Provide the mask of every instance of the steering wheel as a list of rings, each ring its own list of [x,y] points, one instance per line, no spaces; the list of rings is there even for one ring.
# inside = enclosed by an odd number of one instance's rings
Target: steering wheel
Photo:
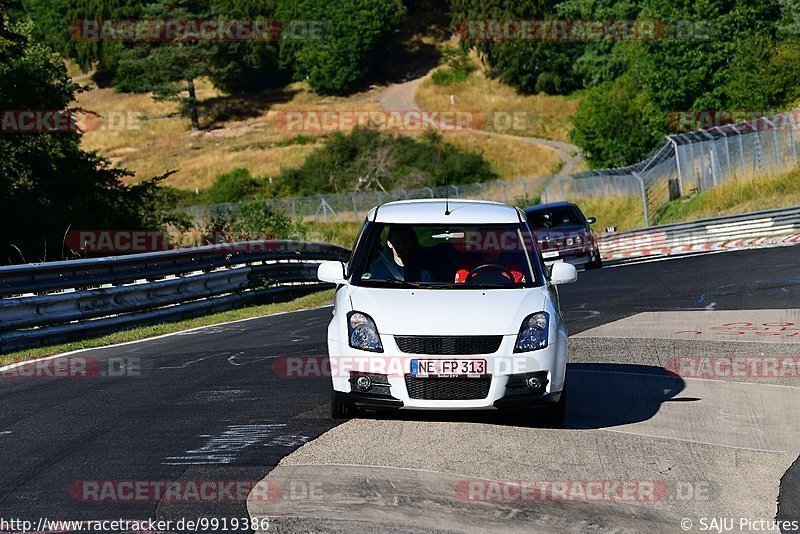
[[[480,271],[488,269],[493,269],[507,276],[508,280],[514,283],[515,279],[513,273],[509,269],[502,265],[493,263],[486,263],[488,264],[483,264],[471,269],[466,277],[466,283],[470,283],[471,281]]]

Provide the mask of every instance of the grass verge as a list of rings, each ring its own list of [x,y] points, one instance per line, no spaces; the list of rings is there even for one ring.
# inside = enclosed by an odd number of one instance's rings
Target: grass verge
[[[771,176],[763,176],[746,179],[734,179],[726,181],[714,188],[703,191],[690,197],[676,200],[667,204],[664,210],[658,214],[657,224],[695,220],[703,218],[800,205],[800,167],[787,173]]]
[[[333,290],[325,290],[301,297],[292,301],[247,307],[213,314],[185,320],[133,328],[97,337],[65,343],[56,344],[17,351],[0,356],[0,365],[4,365],[81,349],[86,349],[144,339],[203,326],[209,326],[221,323],[316,307],[331,304],[333,300]]]

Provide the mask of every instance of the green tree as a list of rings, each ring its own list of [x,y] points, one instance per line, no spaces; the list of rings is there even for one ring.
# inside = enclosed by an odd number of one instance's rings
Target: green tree
[[[476,49],[484,62],[488,64],[490,75],[526,93],[544,92],[561,94],[568,93],[580,87],[580,81],[573,69],[573,65],[582,52],[583,46],[581,42],[536,40],[524,40],[513,37],[494,39],[486,27],[486,35],[481,35],[479,31],[472,31],[465,21],[504,20],[515,19],[534,20],[555,19],[557,0],[539,0],[524,3],[514,0],[487,0],[481,3],[468,0],[453,0],[451,14],[454,26],[460,29],[464,45]]]
[[[381,50],[389,38],[399,31],[404,15],[402,4],[394,0],[290,0],[279,0],[277,14],[284,28],[295,28],[304,23],[309,23],[309,32],[289,31],[282,37],[280,43],[281,65],[292,69],[295,80],[307,80],[314,90],[322,94],[341,94],[354,90],[367,79],[375,64],[382,59]],[[320,34],[315,33],[315,28],[322,28]],[[315,25],[321,22],[321,27]]]
[[[578,107],[569,138],[584,150],[584,156],[592,168],[627,166],[642,160],[665,135],[666,115],[651,103],[640,86],[628,76],[624,76],[614,81],[605,83],[588,91]]]
[[[72,0],[22,0],[27,12],[34,23],[34,37],[52,47],[63,56],[74,61],[85,71],[89,71],[96,65],[99,70],[115,70],[124,46],[123,41],[111,39],[96,39],[91,36],[91,31],[84,31],[83,28],[92,29],[90,25],[84,26],[83,21],[102,21],[120,19],[134,19],[140,17],[144,6],[147,2],[143,0],[83,0],[79,2]]]
[[[4,228],[0,242],[0,261],[14,262],[53,259],[62,259],[65,233],[70,229],[141,228],[146,221],[146,206],[155,193],[155,180],[133,187],[125,187],[120,180],[131,173],[111,168],[107,161],[94,154],[80,150],[80,131],[58,131],[58,132],[0,133],[0,227]],[[29,26],[11,25],[0,9],[0,94],[0,110],[38,110],[65,111],[74,97],[76,86],[67,75],[62,60],[48,48],[31,40]]]
[[[198,102],[194,80],[204,76],[220,75],[226,68],[214,62],[220,49],[216,41],[198,38],[186,32],[176,32],[171,41],[147,41],[137,42],[123,51],[119,61],[115,80],[120,90],[135,92],[152,92],[155,100],[170,100],[179,102],[190,116],[193,129],[200,129]],[[210,18],[207,3],[191,0],[159,0],[144,9],[142,15],[145,20],[196,20]]]

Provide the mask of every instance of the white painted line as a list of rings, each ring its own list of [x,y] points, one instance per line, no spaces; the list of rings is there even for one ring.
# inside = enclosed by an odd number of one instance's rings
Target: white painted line
[[[259,319],[293,313],[304,312],[319,309],[332,308],[332,304],[328,305],[263,315],[197,327],[146,338],[113,344],[87,348],[78,349],[71,351],[54,355],[13,363],[0,367],[0,372],[8,371],[33,362],[39,362],[94,350],[99,350],[153,341],[194,331]]]

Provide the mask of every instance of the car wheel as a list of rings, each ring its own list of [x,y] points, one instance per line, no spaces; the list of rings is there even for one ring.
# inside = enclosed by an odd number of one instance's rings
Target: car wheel
[[[562,427],[565,421],[566,415],[567,391],[566,382],[565,382],[559,401],[542,408],[542,425],[549,428],[558,428]]]
[[[596,249],[592,256],[591,260],[586,266],[587,269],[598,269],[602,268],[602,260],[598,251]]]
[[[357,416],[357,410],[356,408],[341,401],[338,393],[334,390],[332,390],[331,397],[330,414],[333,419],[349,419]]]

